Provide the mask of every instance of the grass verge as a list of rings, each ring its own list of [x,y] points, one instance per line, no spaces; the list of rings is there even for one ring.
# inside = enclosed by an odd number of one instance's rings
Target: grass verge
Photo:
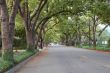
[[[14,66],[23,61],[31,56],[35,54],[35,52],[23,51],[24,52],[20,52],[14,53],[14,57],[15,65]],[[4,59],[0,58],[0,73],[3,73],[7,70],[13,67],[11,63],[3,60]],[[36,53],[37,53],[37,52],[36,51]]]
[[[103,51],[107,51],[110,52],[110,48],[105,46],[106,47],[102,46],[97,46],[95,50]],[[89,49],[93,49],[92,45],[91,47],[89,46],[82,46],[82,48]]]

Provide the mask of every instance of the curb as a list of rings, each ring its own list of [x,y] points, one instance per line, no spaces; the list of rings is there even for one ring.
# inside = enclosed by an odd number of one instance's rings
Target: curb
[[[33,55],[20,63],[15,66],[9,70],[3,73],[14,73],[27,63],[29,61],[41,52],[40,50],[39,52],[34,55]]]

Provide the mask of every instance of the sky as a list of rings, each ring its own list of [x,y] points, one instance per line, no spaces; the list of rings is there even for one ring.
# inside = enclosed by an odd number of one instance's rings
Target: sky
[[[108,32],[110,32],[110,26],[107,28]]]
[[[106,26],[105,25],[99,24],[99,28],[100,26],[102,29]],[[105,29],[107,29],[110,34],[110,26],[109,26]]]

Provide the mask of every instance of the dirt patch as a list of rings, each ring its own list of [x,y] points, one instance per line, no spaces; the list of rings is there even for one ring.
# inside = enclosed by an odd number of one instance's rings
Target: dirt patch
[[[100,50],[94,50],[97,52],[103,53],[110,54],[110,51],[106,51]]]
[[[42,52],[37,55],[35,56],[37,57],[32,58],[31,61],[28,62],[28,64],[31,64],[32,63],[33,64],[34,62],[35,64],[37,60],[37,63],[41,61],[44,57],[48,55],[48,49],[44,49],[46,50],[40,51]]]
[[[97,50],[92,48],[88,50],[92,50],[100,53],[110,54],[110,51],[101,50]]]

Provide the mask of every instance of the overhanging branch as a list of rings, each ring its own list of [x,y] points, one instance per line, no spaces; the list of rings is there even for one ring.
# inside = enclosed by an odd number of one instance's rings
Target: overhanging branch
[[[47,20],[48,22],[49,19],[62,13],[68,13],[68,12],[73,14],[71,11],[67,10],[64,10],[54,13],[51,15],[45,17],[40,21],[36,27],[35,31],[36,30],[37,30],[43,21]],[[35,24],[36,24],[36,23],[35,22]]]
[[[107,25],[100,31],[98,37],[99,35],[100,37],[103,32],[109,25]]]

